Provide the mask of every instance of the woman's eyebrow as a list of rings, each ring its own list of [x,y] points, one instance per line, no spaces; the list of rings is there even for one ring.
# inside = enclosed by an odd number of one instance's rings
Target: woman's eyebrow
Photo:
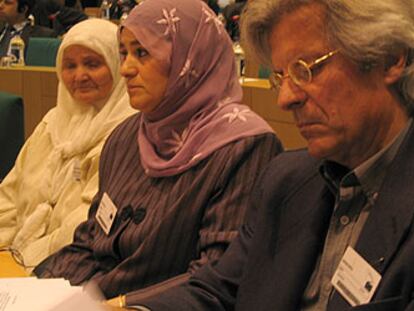
[[[133,46],[142,46],[142,44],[139,44],[141,43],[137,40],[135,40],[131,42],[130,45]]]

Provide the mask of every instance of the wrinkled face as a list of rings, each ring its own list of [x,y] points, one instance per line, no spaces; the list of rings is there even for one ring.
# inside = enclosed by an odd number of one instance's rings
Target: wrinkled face
[[[8,23],[12,25],[19,22],[24,20],[25,16],[24,12],[18,12],[18,1],[16,0],[0,0],[0,21]]]
[[[290,78],[285,78],[279,91],[278,105],[283,109],[293,112],[296,124],[301,134],[307,141],[310,154],[315,157],[332,160],[352,168],[358,165],[386,145],[398,132],[405,124],[404,120],[406,116],[401,104],[391,95],[383,66],[378,65],[368,72],[363,72],[358,65],[339,52],[321,65],[313,69],[313,81],[308,84],[299,86],[295,85]],[[272,61],[274,70],[284,75],[287,71],[288,64],[299,59],[303,60],[309,63],[336,48],[329,45],[324,33],[324,8],[318,4],[311,4],[302,6],[290,13],[283,16],[279,23],[275,25],[269,38],[269,42],[272,52]]]
[[[153,111],[159,104],[163,98],[167,87],[168,77],[168,68],[150,54],[137,40],[131,31],[124,27],[121,33],[120,39],[121,73],[126,79],[128,92],[130,99],[130,103],[132,107],[146,113]]]
[[[63,82],[71,95],[77,102],[87,105],[92,105],[99,109],[100,109],[110,95],[113,84],[113,79],[109,68],[106,63],[104,57],[88,48],[80,45],[71,45],[66,48],[63,53],[62,64],[62,70],[61,75]]]

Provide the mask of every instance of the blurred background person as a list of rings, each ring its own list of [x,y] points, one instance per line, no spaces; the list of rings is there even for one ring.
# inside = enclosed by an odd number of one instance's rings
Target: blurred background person
[[[136,0],[108,0],[107,2],[110,7],[109,10],[109,18],[115,20],[125,19],[129,13],[132,9],[137,4]]]
[[[234,2],[229,4],[222,9],[222,14],[224,19],[225,27],[230,36],[233,41],[239,41],[240,37],[239,24],[240,17],[243,10],[247,2],[247,0],[237,0]]]
[[[89,17],[84,13],[81,5],[79,1],[48,0],[38,0],[33,10],[34,21],[36,25],[39,25],[53,29],[56,34],[60,36],[66,33],[71,27],[79,22],[84,20]]]
[[[203,0],[210,8],[214,12],[217,16],[220,12],[220,7],[217,0]]]
[[[49,255],[72,241],[74,231],[78,224],[86,219],[90,203],[98,187],[98,170],[100,153],[105,140],[114,127],[134,111],[130,108],[124,80],[119,74],[119,60],[117,43],[117,27],[110,22],[98,19],[91,19],[75,25],[65,37],[59,49],[57,57],[57,73],[59,80],[57,104],[43,119],[23,147],[13,168],[0,185],[0,247],[21,259],[23,265],[28,268],[36,265]]]
[[[20,36],[23,40],[25,44],[25,49],[27,49],[28,43],[30,37],[55,37],[57,36],[56,32],[49,28],[37,25],[32,25],[31,21],[28,17],[32,12],[35,2],[34,0],[0,0],[0,20],[3,24],[0,29],[0,58],[10,54],[10,42],[13,37]]]
[[[127,303],[142,295],[155,294],[185,281],[199,267],[220,257],[235,236],[245,214],[250,190],[262,168],[281,150],[281,145],[269,125],[246,106],[241,105],[242,90],[238,80],[231,40],[215,14],[203,2],[196,0],[146,0],[132,10],[120,30],[121,73],[126,79],[131,105],[142,112],[122,123],[108,139],[101,158],[99,191],[92,204],[88,219],[76,229],[74,242],[48,258],[33,271],[38,277],[64,277],[74,284],[82,284],[90,279],[96,283],[108,299],[127,292]],[[138,290],[151,285],[148,289]]]

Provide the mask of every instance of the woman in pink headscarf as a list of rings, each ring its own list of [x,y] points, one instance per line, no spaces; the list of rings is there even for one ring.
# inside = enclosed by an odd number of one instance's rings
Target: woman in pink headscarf
[[[231,42],[223,27],[214,14],[201,0],[147,0],[135,8],[120,28],[121,73],[126,79],[131,105],[142,112],[121,123],[108,140],[101,158],[99,191],[89,212],[89,219],[77,228],[74,242],[40,264],[34,271],[39,277],[63,277],[78,285],[90,279],[96,282],[108,299],[127,292],[127,303],[133,303],[136,297],[155,294],[167,288],[184,282],[195,269],[209,261],[219,258],[236,234],[248,207],[250,190],[259,172],[274,155],[281,151],[280,143],[266,123],[246,106],[241,105],[242,91],[238,81]],[[151,285],[148,289],[136,291]]]

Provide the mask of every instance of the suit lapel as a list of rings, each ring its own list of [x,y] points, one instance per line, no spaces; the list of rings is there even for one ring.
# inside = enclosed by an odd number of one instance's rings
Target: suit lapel
[[[323,247],[326,234],[334,205],[334,198],[327,188],[322,178],[318,176],[318,182],[313,182],[303,188],[304,192],[296,195],[287,205],[286,212],[283,216],[282,227],[280,228],[282,232],[276,245],[276,252],[272,265],[273,273],[268,273],[273,277],[277,275],[277,281],[271,292],[278,293],[277,300],[273,305],[281,306],[280,310],[297,310],[307,285],[315,267],[319,254]]]
[[[382,275],[384,274],[393,257],[398,250],[411,226],[414,213],[414,197],[411,182],[414,178],[414,145],[412,142],[414,138],[413,126],[411,126],[386,176],[383,184],[380,189],[378,198],[372,209],[355,248],[358,253],[374,268]],[[329,310],[344,310],[350,307],[339,294],[335,292],[329,304]]]
[[[32,27],[31,28],[30,24],[26,24],[22,30],[22,31],[20,35],[24,42],[25,42],[26,48],[27,49],[28,42],[30,35],[31,37]]]
[[[294,189],[285,190],[282,200],[273,196],[275,187],[280,190],[279,185],[268,185],[269,193],[262,207],[259,221],[260,225],[256,229],[249,256],[249,262],[245,272],[243,285],[239,289],[240,293],[236,310],[276,310],[293,311],[297,310],[319,254],[334,205],[334,198],[325,185],[324,181],[317,171],[318,163],[312,162],[308,167],[308,172],[301,171],[286,187],[290,185],[295,185]],[[268,214],[267,207],[271,211],[277,211],[277,213]],[[259,307],[257,301],[261,302]]]
[[[0,31],[0,58],[4,56],[6,56],[9,44],[10,36],[10,30],[8,29],[6,29],[6,25],[2,27]]]
[[[414,201],[413,191],[411,183],[414,177],[414,145],[412,142],[414,138],[413,126],[411,126],[386,176],[382,186],[376,203],[373,207],[356,246],[357,251],[380,273],[384,271],[401,243],[411,225],[414,211],[413,205]]]

